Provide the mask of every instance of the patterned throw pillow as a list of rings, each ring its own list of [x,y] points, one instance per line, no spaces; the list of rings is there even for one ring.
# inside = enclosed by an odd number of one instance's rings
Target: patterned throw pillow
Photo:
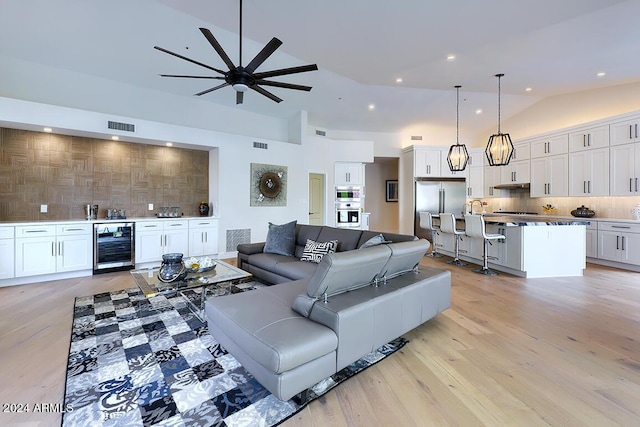
[[[325,254],[332,253],[336,251],[338,243],[338,240],[333,240],[326,242],[316,242],[312,240],[307,239],[303,253],[300,259],[303,261],[308,261],[316,263],[320,263],[320,262]]]

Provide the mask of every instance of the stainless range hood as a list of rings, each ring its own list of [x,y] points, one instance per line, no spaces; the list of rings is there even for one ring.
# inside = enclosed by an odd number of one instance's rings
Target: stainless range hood
[[[517,184],[501,184],[494,186],[495,189],[506,190],[529,190],[530,188],[530,183],[521,183]]]

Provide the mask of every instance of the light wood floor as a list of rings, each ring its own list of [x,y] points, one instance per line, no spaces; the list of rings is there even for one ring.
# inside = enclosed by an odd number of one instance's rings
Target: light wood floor
[[[423,264],[452,270],[452,308],[406,335],[412,341],[394,355],[344,383],[283,424],[289,426],[433,426],[441,425],[484,426],[590,426],[640,426],[640,274],[589,264],[584,277],[549,279],[524,279],[504,274],[494,277],[482,277],[471,272],[471,267],[450,267],[441,259],[424,258]],[[0,289],[0,403],[62,403],[74,297],[133,286],[128,272]],[[60,413],[0,414],[0,425],[15,423],[48,426],[60,423]]]

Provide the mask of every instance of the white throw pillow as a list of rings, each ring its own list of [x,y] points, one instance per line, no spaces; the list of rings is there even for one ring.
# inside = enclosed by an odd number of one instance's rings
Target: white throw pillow
[[[338,243],[338,240],[333,240],[326,242],[316,242],[312,240],[307,239],[303,253],[300,259],[303,261],[307,261],[316,263],[320,263],[320,262],[325,254],[332,253],[336,251]]]

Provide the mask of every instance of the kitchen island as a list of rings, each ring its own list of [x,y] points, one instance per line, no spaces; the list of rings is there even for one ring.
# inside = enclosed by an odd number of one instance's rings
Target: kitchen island
[[[589,223],[588,220],[563,218],[550,216],[484,214],[488,234],[504,234],[506,239],[489,241],[488,262],[490,268],[522,277],[532,278],[582,276],[586,263],[586,227]],[[460,258],[470,263],[482,265],[483,240],[462,235],[460,243]],[[436,247],[439,252],[450,256],[454,255],[455,241],[453,235],[440,233]],[[464,217],[459,217],[458,228],[464,229]]]

